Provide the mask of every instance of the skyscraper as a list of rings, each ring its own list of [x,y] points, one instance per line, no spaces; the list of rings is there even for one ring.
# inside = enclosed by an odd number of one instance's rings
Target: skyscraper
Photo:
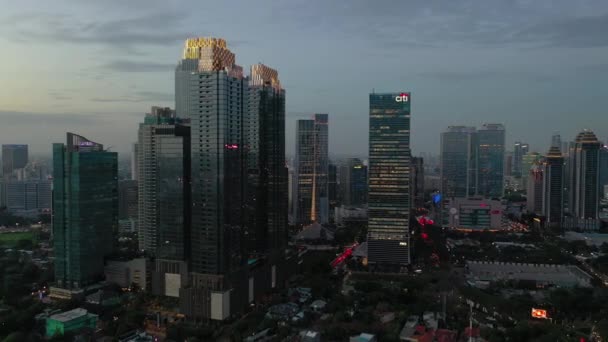
[[[533,213],[539,215],[543,215],[543,207],[544,197],[543,186],[545,182],[544,168],[542,166],[540,160],[532,165],[528,171],[527,180],[527,208],[528,212]]]
[[[277,71],[263,64],[256,64],[251,67],[250,76],[248,101],[249,105],[246,123],[247,168],[248,182],[247,180],[248,236],[250,254],[271,254],[279,258],[287,245],[288,205],[288,173],[285,157],[285,91],[281,86]]]
[[[7,145],[2,145],[2,162],[3,178],[5,182],[10,180],[13,175],[13,171],[24,168],[28,162],[28,145],[9,144]]]
[[[328,159],[328,114],[315,114],[313,120],[298,120],[296,135],[296,159],[295,163],[297,180],[294,208],[294,216],[296,224],[308,224],[314,222],[327,223],[329,218]]]
[[[522,157],[522,161],[521,165],[522,175],[529,175],[529,171],[533,168],[534,165],[540,161],[543,157],[542,155],[536,152],[528,152]],[[522,186],[524,190],[528,190],[528,180],[531,179],[527,176],[525,177],[521,176]]]
[[[528,170],[522,169],[522,160],[523,156],[529,152],[529,145],[525,143],[519,142],[514,143],[513,158],[513,164],[512,175],[516,177],[528,177]]]
[[[552,135],[551,147],[556,147],[559,149],[563,148],[562,147],[562,142],[561,137],[560,135],[556,133],[557,134]]]
[[[102,279],[104,270],[104,257],[111,252],[113,242],[112,238],[118,227],[118,186],[117,153],[104,150],[102,145],[72,133],[67,133],[67,144],[57,143],[53,145],[53,229],[55,260],[55,279],[60,288],[77,289]]]
[[[570,194],[569,207],[572,216],[581,219],[597,219],[598,215],[600,194],[599,190],[600,148],[601,145],[594,133],[589,130],[584,130],[577,135],[575,142],[574,149],[570,155],[571,161],[570,168]]]
[[[342,204],[352,206],[360,206],[367,203],[367,190],[368,186],[367,181],[367,167],[359,158],[349,158],[340,169],[340,189]]]
[[[139,125],[138,138],[138,177],[138,227],[139,247],[151,255],[156,255],[161,258],[184,260],[185,243],[184,239],[189,228],[188,221],[190,209],[189,201],[190,139],[190,129],[180,120],[175,117],[175,112],[169,108],[152,107],[150,113],[145,116],[144,122]]]
[[[180,310],[190,318],[222,320],[243,309],[266,289],[274,288],[284,280],[279,269],[285,260],[281,256],[286,244],[287,196],[287,171],[285,163],[284,142],[285,93],[280,84],[277,71],[262,64],[252,65],[250,78],[243,75],[243,68],[235,64],[235,55],[228,49],[225,40],[214,38],[193,38],[186,41],[183,56],[176,69],[176,112],[178,117],[191,119],[191,220],[188,282],[179,287]],[[252,269],[262,259],[263,266]]]
[[[386,93],[380,94],[372,93],[369,98],[370,104],[369,147],[369,162],[368,245],[368,261],[372,267],[383,268],[388,268],[399,271],[402,267],[410,263],[409,236],[410,204],[410,110],[411,98],[409,93]]]
[[[424,204],[424,196],[425,192],[424,179],[424,161],[422,157],[412,157],[411,165],[411,169],[410,173],[411,177],[410,185],[411,189],[411,200],[414,206],[418,207],[422,207]]]
[[[478,148],[477,137],[477,131],[475,127],[457,126],[450,126],[447,130],[441,134],[441,176],[442,192],[444,196],[449,198],[456,197],[467,197],[475,195],[477,191],[477,179],[478,175],[477,160],[477,152]]]
[[[119,220],[128,219],[136,219],[138,215],[138,185],[137,181],[128,179],[130,180],[123,180],[119,181],[118,185],[119,193]]]
[[[328,165],[328,192],[329,212],[333,213],[334,209],[338,204],[338,168],[336,164],[330,162]],[[334,215],[328,215],[332,217]]]
[[[550,227],[561,227],[564,214],[564,159],[561,153],[559,146],[552,146],[542,164],[544,178],[543,185],[543,215],[546,219],[546,224]]]
[[[499,198],[503,196],[504,182],[504,168],[505,138],[505,127],[501,124],[484,124],[482,128],[478,130],[478,194],[491,198]]]

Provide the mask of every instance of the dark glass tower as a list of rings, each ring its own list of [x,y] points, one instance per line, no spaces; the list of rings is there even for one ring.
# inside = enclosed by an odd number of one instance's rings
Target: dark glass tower
[[[342,204],[352,206],[360,206],[367,203],[367,192],[368,188],[367,179],[367,166],[365,166],[359,158],[349,158],[340,170],[340,186],[341,190]]]
[[[308,224],[314,222],[327,223],[329,214],[328,164],[328,114],[315,114],[313,120],[298,120],[296,135],[296,182],[295,191],[294,216],[296,224]]]
[[[564,167],[564,159],[560,151],[560,146],[554,144],[550,149],[542,165],[544,178],[543,191],[543,209],[548,227],[561,227],[563,221],[564,211]]]
[[[501,124],[484,124],[482,128],[478,130],[478,194],[490,198],[502,198],[504,187],[504,166],[505,144],[505,127]]]
[[[579,133],[576,138],[574,149],[571,155],[570,194],[570,198],[569,202],[571,213],[574,217],[581,219],[597,219],[599,210],[599,201],[600,195],[599,188],[600,152],[601,145],[594,133],[588,129]]]
[[[249,113],[246,122],[247,169],[248,225],[248,237],[250,254],[266,254],[281,255],[284,251],[287,244],[288,182],[288,172],[285,159],[285,93],[280,84],[277,71],[262,64],[258,64],[251,67],[251,75],[249,95]]]
[[[60,288],[77,289],[102,279],[104,270],[104,259],[112,250],[112,238],[118,227],[118,182],[117,153],[103,150],[103,145],[90,141],[83,137],[72,133],[67,133],[67,144],[53,143],[53,164],[54,169],[53,188],[53,229],[55,260],[55,278]]]
[[[139,210],[138,230],[140,249],[144,250],[150,255],[154,255],[161,259],[178,260],[182,261],[186,259],[187,244],[190,226],[190,128],[184,120],[175,117],[175,112],[169,108],[152,107],[150,113],[145,116],[144,122],[140,124],[138,135],[138,154]]]
[[[10,144],[6,145],[2,145],[2,163],[3,177],[6,182],[11,178],[13,171],[19,169],[23,168],[27,165],[28,161],[28,145],[14,144]]]
[[[441,134],[441,190],[445,197],[450,198],[461,198],[475,195],[477,190],[477,153],[478,149],[477,136],[477,131],[475,127],[457,126],[450,126],[447,130]]]
[[[410,204],[410,109],[410,93],[385,93],[383,94],[370,94],[369,155],[368,251],[368,259],[371,266],[378,268],[389,268],[398,271],[404,266],[410,263],[409,236]]]

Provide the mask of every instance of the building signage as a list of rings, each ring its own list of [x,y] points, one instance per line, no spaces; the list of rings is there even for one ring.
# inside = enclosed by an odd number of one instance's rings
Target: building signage
[[[401,94],[395,97],[396,102],[409,102],[409,93],[401,93]]]

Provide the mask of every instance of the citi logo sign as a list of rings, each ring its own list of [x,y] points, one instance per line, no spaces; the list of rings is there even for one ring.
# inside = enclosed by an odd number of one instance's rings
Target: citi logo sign
[[[409,94],[407,93],[401,93],[401,94],[395,97],[395,101],[398,102],[409,102]]]

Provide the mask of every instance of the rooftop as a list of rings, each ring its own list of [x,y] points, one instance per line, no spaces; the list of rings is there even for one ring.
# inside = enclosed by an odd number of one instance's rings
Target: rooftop
[[[61,322],[68,322],[75,319],[79,318],[88,314],[88,310],[81,308],[77,308],[72,310],[57,314],[50,316],[49,319],[50,319]]]

